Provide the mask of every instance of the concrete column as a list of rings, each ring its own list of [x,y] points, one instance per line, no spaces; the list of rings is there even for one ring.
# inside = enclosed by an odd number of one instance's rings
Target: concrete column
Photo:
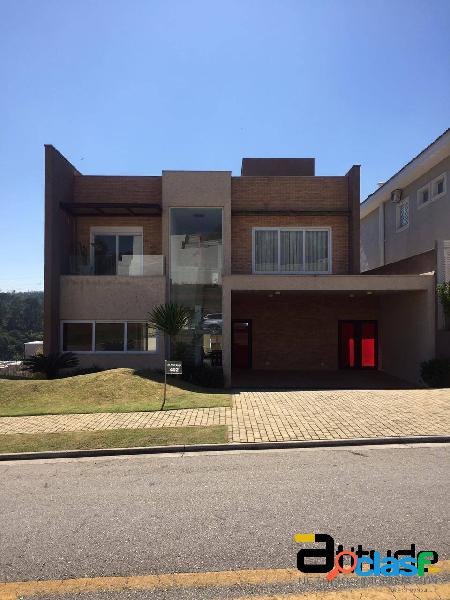
[[[434,287],[432,281],[427,291],[407,292],[382,295],[381,300],[380,328],[381,332],[380,340],[383,370],[393,375],[414,383],[420,382],[420,362],[433,358],[435,354],[435,331],[434,318],[435,314]]]
[[[349,244],[348,267],[348,272],[352,274],[360,274],[360,165],[353,165],[347,174],[348,184],[348,196],[349,220]]]
[[[60,317],[59,313],[60,297],[60,276],[67,266],[68,262],[72,237],[71,218],[63,212],[60,206],[60,202],[73,202],[73,182],[74,176],[79,174],[75,167],[51,145],[45,145],[45,221],[44,244],[44,354],[59,352],[59,325]]]

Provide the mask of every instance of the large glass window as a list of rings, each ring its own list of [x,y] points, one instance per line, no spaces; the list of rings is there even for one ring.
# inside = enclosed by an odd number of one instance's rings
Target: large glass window
[[[278,270],[278,232],[274,230],[255,230],[255,262],[256,270],[264,272]]]
[[[210,208],[172,208],[170,212],[171,218],[171,236],[170,253],[171,271],[170,276],[173,284],[205,285],[218,285],[221,279],[222,265],[222,209]]]
[[[148,326],[147,322],[105,322],[101,321],[79,322],[62,322],[62,351],[88,352],[158,352],[157,332]]]
[[[326,273],[330,272],[330,231],[326,229],[312,229],[302,228],[297,229],[255,228],[254,233],[253,260],[254,272],[258,273]]]
[[[89,322],[88,323],[72,322],[65,322],[63,325],[63,351],[71,351],[75,352],[88,351],[92,351],[92,340],[93,324]]]
[[[305,258],[304,269],[305,271],[320,272],[327,272],[329,269],[328,255],[329,249],[329,232],[325,230],[307,230],[305,233]]]
[[[95,351],[124,351],[124,323],[110,323],[100,322],[95,324]]]
[[[138,233],[128,233],[97,231],[94,229],[91,235],[92,239],[94,272],[97,275],[142,275],[142,261],[143,243],[142,234]]]
[[[180,335],[174,353],[183,360],[197,364],[205,363],[215,366],[221,363],[222,331],[222,292],[221,288],[223,255],[222,230],[222,208],[171,208],[170,213],[170,267],[171,301],[189,308],[192,316],[189,327]]]
[[[290,271],[301,271],[303,267],[303,231],[299,230],[282,230],[280,233],[280,270],[289,272]]]
[[[96,275],[116,275],[116,236],[112,235],[94,235],[94,271]]]
[[[137,322],[127,322],[127,351],[144,352],[148,351],[155,352],[157,349],[157,341],[156,332],[145,323]]]

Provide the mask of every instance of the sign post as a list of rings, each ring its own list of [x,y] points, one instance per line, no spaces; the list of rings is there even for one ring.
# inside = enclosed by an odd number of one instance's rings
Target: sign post
[[[166,393],[167,375],[182,375],[182,361],[171,361],[165,360],[164,379],[164,393],[163,406],[165,405],[166,397]]]

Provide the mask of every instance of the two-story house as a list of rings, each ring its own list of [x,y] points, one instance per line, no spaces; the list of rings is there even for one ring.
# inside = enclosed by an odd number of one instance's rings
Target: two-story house
[[[341,369],[379,369],[414,382],[418,379],[420,362],[433,356],[435,339],[430,320],[434,318],[434,278],[429,275],[360,275],[360,217],[359,166],[353,166],[345,176],[315,176],[315,159],[243,159],[240,177],[225,172],[164,171],[159,176],[83,176],[53,146],[46,146],[45,238],[45,351],[74,351],[83,365],[162,369],[165,351],[163,341],[145,322],[153,306],[170,301],[189,307],[193,319],[181,338],[189,361],[223,367],[226,383],[231,385],[233,373],[251,369],[258,371],[337,371]]]
[[[436,283],[450,280],[450,128],[445,132],[385,182],[361,204],[361,271],[369,274],[408,274],[435,273]],[[437,303],[435,330],[436,346],[436,356],[444,358],[450,357],[450,332],[445,330],[445,323],[441,305]]]

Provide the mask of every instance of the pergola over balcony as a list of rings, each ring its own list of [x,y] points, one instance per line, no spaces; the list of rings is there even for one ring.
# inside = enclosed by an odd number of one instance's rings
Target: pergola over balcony
[[[156,216],[161,215],[162,210],[160,204],[140,203],[112,203],[96,202],[92,203],[82,202],[61,202],[60,207],[67,213],[73,216]]]

